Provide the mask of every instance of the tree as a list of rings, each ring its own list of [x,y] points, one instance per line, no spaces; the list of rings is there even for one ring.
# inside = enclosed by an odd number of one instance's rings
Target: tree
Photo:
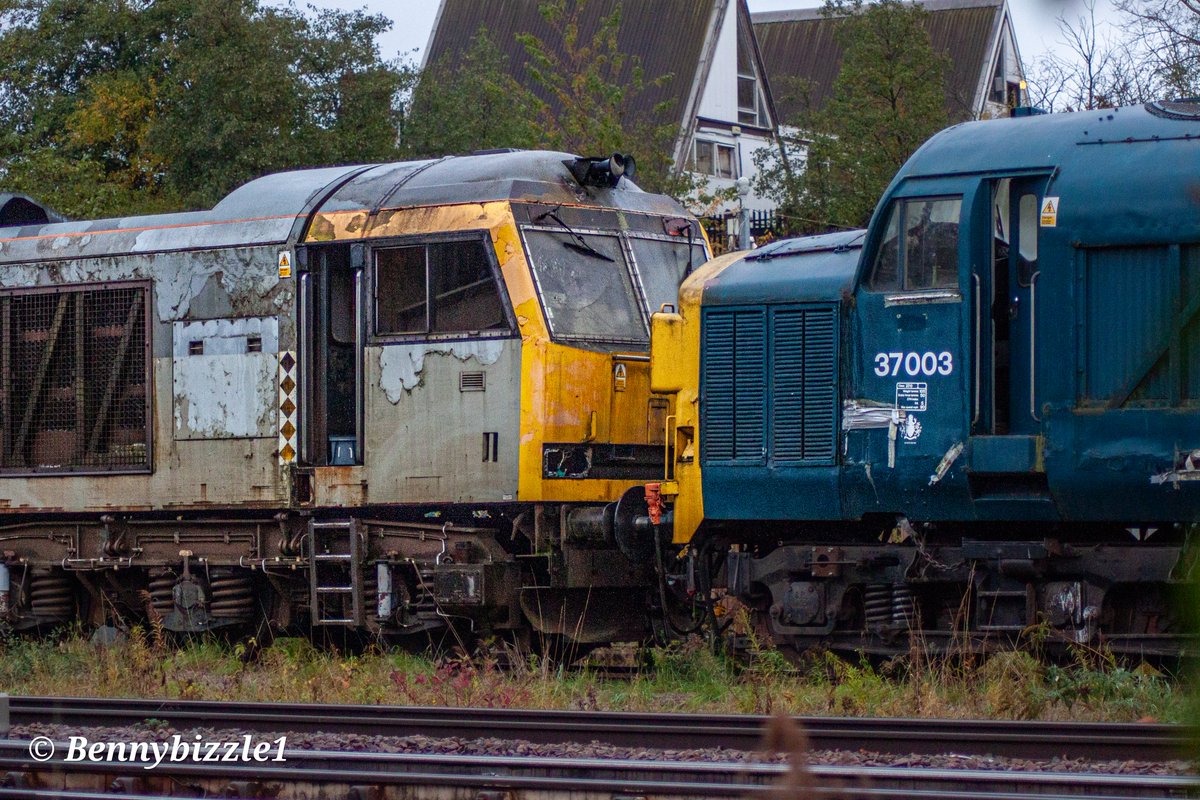
[[[1142,68],[1139,42],[1133,39],[1123,40],[1106,31],[1097,23],[1094,0],[1085,0],[1082,13],[1072,22],[1060,15],[1058,22],[1060,48],[1045,54],[1035,62],[1029,80],[1030,100],[1033,105],[1047,111],[1067,111],[1102,108],[1141,102],[1158,92],[1160,79],[1154,70]]]
[[[33,194],[71,216],[123,215],[185,207],[209,207],[234,187],[261,174],[299,166],[394,158],[403,70],[380,60],[374,37],[391,24],[385,18],[356,12],[324,12],[310,18],[290,8],[265,7],[249,0],[0,0],[0,131],[0,187]]]
[[[512,77],[502,56],[485,28],[481,27],[472,41],[470,48],[461,59],[445,58],[424,68],[404,117],[402,143],[406,154],[416,157],[427,157],[497,148],[535,148],[541,143],[541,130],[537,120],[541,101]]]
[[[549,44],[530,33],[517,35],[529,59],[526,68],[533,82],[549,100],[541,102],[539,118],[545,146],[586,155],[634,152],[638,159],[638,182],[647,189],[680,196],[692,188],[689,177],[675,170],[670,153],[679,131],[678,115],[671,115],[671,100],[660,104],[643,116],[633,114],[633,99],[650,88],[665,85],[674,75],[663,75],[647,80],[640,61],[621,52],[618,42],[622,9],[619,3],[610,14],[602,18],[591,38],[581,35],[580,24],[586,1],[573,2],[569,14],[566,0],[542,0],[538,10],[554,32]]]
[[[1125,18],[1129,37],[1139,45],[1138,51],[1142,57],[1138,66],[1156,77],[1155,96],[1146,99],[1193,97],[1200,94],[1200,3],[1195,0],[1115,0],[1115,5]]]
[[[1058,21],[1060,48],[1038,60],[1031,71],[1031,101],[1047,111],[1066,111],[1112,107],[1168,98],[1191,97],[1200,94],[1200,3],[1195,0],[1116,0],[1114,4],[1122,18],[1120,25],[1107,27],[1097,22],[1095,0],[1085,0],[1083,12],[1072,21],[1061,15]]]
[[[947,55],[934,52],[923,22],[926,12],[918,5],[889,0],[872,3],[831,0],[822,11],[840,22],[836,34],[845,54],[826,106],[803,113],[788,123],[796,132],[781,143],[785,158],[763,149],[756,156],[759,172],[756,189],[780,204],[784,216],[792,219],[794,232],[816,232],[835,228],[864,226],[888,183],[903,163],[922,142],[947,124],[945,76],[949,63]]]

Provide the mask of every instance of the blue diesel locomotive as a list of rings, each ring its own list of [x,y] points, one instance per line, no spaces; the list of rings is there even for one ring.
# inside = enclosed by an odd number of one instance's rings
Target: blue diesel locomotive
[[[666,481],[649,491],[651,513],[672,525],[674,543],[688,548],[691,582],[704,595],[720,584],[754,611],[758,622],[779,645],[846,647],[881,653],[907,649],[912,632],[933,646],[968,641],[985,646],[1040,624],[1069,640],[1138,653],[1177,653],[1186,641],[1169,601],[1173,586],[1190,578],[1193,563],[1188,546],[1200,508],[1200,103],[1163,102],[1126,108],[962,124],[936,135],[911,157],[884,194],[867,229],[784,241],[710,262],[683,283],[678,311],[656,314],[653,325],[651,390],[673,393]]]

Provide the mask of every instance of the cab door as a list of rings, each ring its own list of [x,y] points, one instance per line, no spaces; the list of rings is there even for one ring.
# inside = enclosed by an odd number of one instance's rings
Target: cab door
[[[1044,471],[1040,434],[1039,372],[1055,365],[1039,363],[1039,351],[1046,352],[1044,333],[1038,327],[1039,237],[1048,175],[1002,177],[984,181],[972,216],[971,235],[970,315],[971,337],[971,434],[967,454],[970,488],[976,514],[985,518],[1006,518],[1014,514],[1050,519],[1056,518]]]
[[[302,252],[299,281],[299,357],[301,441],[300,463],[314,467],[359,465],[363,463],[363,352],[364,346],[362,249],[342,243],[308,248]]]
[[[872,511],[902,513],[914,519],[932,519],[952,515],[942,462],[953,463],[967,436],[966,334],[964,286],[969,275],[967,237],[962,235],[964,214],[973,201],[974,183],[963,180],[911,181],[895,191],[868,238],[854,304],[857,364],[852,398],[843,409],[847,465],[863,461],[868,482],[851,499],[863,504],[845,509],[851,515]],[[940,484],[936,492],[927,491],[935,474]],[[852,480],[857,468],[850,466],[846,475]]]
[[[976,233],[972,263],[971,308],[974,373],[971,435],[975,436],[1029,436],[1038,432],[1040,417],[1037,407],[1036,315],[1037,287],[1040,275],[1038,264],[1038,230],[1046,178],[1001,178],[990,182],[991,202],[988,211],[990,225],[979,214],[973,229]]]

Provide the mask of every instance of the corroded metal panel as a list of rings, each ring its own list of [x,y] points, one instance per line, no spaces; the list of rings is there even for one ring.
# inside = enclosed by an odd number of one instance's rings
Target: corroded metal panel
[[[203,439],[275,436],[278,422],[275,407],[278,340],[278,323],[275,317],[252,317],[173,323],[173,371],[175,439]]]
[[[521,343],[517,338],[391,344],[366,349],[366,412],[365,475],[372,502],[499,502],[516,500],[519,429],[519,390]],[[482,374],[483,391],[464,390],[463,373]]]

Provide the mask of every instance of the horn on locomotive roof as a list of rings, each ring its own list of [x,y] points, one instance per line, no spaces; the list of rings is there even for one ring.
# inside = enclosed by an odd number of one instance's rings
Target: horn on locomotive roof
[[[615,188],[623,176],[633,180],[636,173],[636,162],[632,155],[614,153],[609,157],[581,157],[563,162],[577,181],[584,186]]]
[[[37,225],[67,221],[63,217],[44,205],[25,195],[0,192],[0,228],[14,226]]]

